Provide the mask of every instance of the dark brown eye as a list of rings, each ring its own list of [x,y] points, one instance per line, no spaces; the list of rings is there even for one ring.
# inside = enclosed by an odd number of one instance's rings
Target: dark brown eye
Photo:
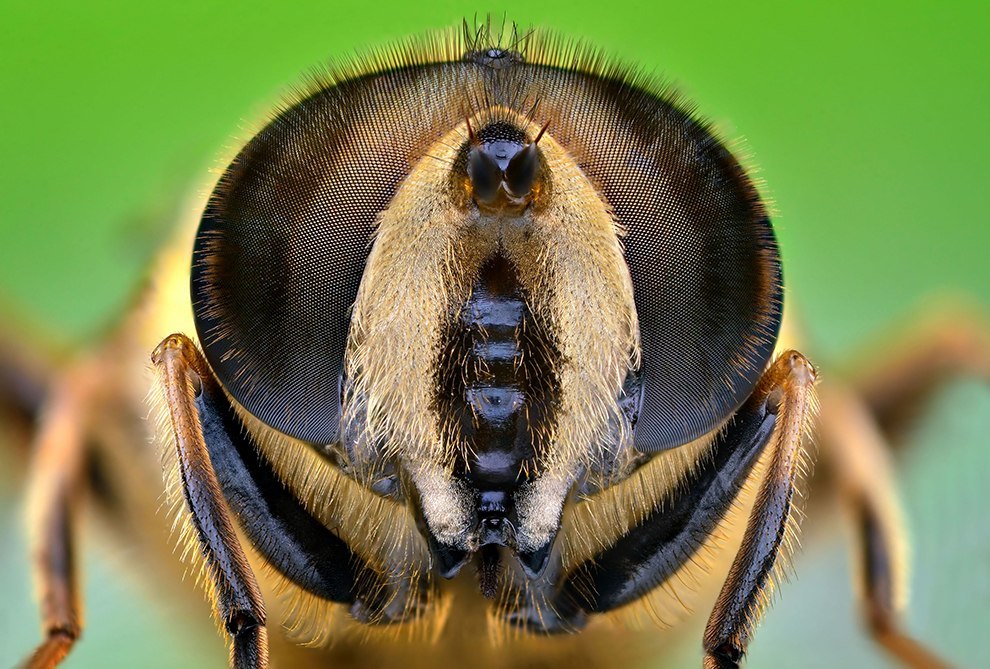
[[[628,233],[622,243],[633,284],[640,329],[642,360],[639,379],[631,386],[642,395],[635,439],[638,450],[653,451],[675,447],[715,429],[749,396],[772,354],[782,316],[781,267],[773,230],[756,190],[733,155],[711,135],[710,130],[684,112],[661,102],[659,115],[646,114],[645,94],[636,94],[637,102],[624,111],[616,99],[606,103],[612,113],[624,114],[637,132],[627,134],[613,127],[599,133],[584,133],[590,154],[585,169],[598,180],[617,217]]]
[[[398,185],[436,139],[438,128],[451,129],[463,122],[460,92],[444,83],[442,66],[423,66],[367,77],[315,92],[282,113],[249,142],[222,176],[203,216],[194,249],[191,286],[197,332],[210,365],[227,391],[249,412],[276,430],[312,443],[331,443],[338,437],[344,357],[352,310],[373,239],[376,216],[388,207]],[[384,78],[396,93],[383,99],[376,91]],[[438,93],[419,100],[421,90],[432,90]]]

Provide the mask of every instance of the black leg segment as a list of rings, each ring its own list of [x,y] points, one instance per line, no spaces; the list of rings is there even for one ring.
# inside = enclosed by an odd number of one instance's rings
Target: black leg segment
[[[773,431],[776,416],[768,410],[766,398],[753,398],[739,410],[728,426],[715,440],[711,456],[689,476],[673,499],[656,509],[611,546],[568,574],[557,594],[551,598],[550,607],[560,618],[553,625],[560,624],[563,629],[580,627],[587,614],[607,612],[638,599],[661,584],[687,562],[725,515]]]
[[[299,587],[322,599],[352,605],[352,614],[362,622],[377,623],[399,622],[396,618],[406,613],[405,599],[409,585],[382,577],[333,532],[309,513],[302,503],[275,475],[271,467],[246,434],[229,401],[211,375],[202,379],[202,389],[195,400],[206,445],[221,488],[229,506],[252,545],[279,573]]]
[[[300,501],[283,486],[245,435],[229,403],[211,378],[202,383],[202,392],[195,398],[206,446],[221,488],[229,506],[254,548],[284,576],[314,595],[334,602],[353,603],[358,579],[358,559],[342,540],[307,512]]]
[[[815,372],[805,358],[794,351],[782,354],[763,375],[752,395],[713,442],[711,456],[700,464],[672,496],[612,545],[566,574],[553,592],[541,595],[548,606],[532,607],[509,614],[513,620],[533,630],[548,632],[575,630],[583,625],[589,614],[606,612],[637,600],[673,576],[692,557],[725,516],[760,456],[767,452],[767,472],[760,486],[743,540],[708,625],[704,640],[707,669],[727,669],[738,666],[766,599],[772,573],[786,547],[792,520],[794,486],[800,475],[801,444],[811,410]]]
[[[216,615],[232,641],[230,662],[233,669],[265,669],[268,665],[268,655],[265,607],[253,572],[236,535],[203,437],[194,396],[204,387],[202,379],[209,377],[208,369],[191,341],[180,335],[173,335],[164,340],[155,350],[152,360],[161,375],[170,416],[183,493],[211,584]]]

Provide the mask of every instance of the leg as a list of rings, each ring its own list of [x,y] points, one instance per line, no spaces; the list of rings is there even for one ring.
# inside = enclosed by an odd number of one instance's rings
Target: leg
[[[268,666],[267,632],[265,625],[265,609],[255,578],[236,536],[204,440],[195,403],[203,379],[208,377],[208,370],[192,343],[182,337],[174,336],[163,341],[153,354],[153,362],[162,375],[171,420],[184,494],[213,588],[215,609],[219,620],[232,639],[231,666],[237,669],[262,669]]]
[[[666,500],[626,535],[565,576],[541,604],[510,613],[513,622],[543,631],[570,630],[582,626],[588,614],[605,612],[639,599],[674,575],[695,553],[724,517],[761,455],[770,447],[771,459],[747,531],[705,635],[706,667],[736,667],[762,608],[770,576],[786,543],[792,515],[793,484],[799,473],[800,444],[810,410],[814,373],[808,361],[794,352],[782,355],[766,373],[753,394],[714,441],[711,456],[700,463],[671,500]]]
[[[833,474],[840,493],[848,508],[857,542],[857,567],[860,599],[866,624],[874,639],[906,666],[922,669],[936,669],[948,666],[923,646],[905,634],[901,629],[899,614],[906,602],[906,551],[889,459],[889,450],[868,409],[846,388],[834,381],[824,387],[821,394],[822,416],[820,427],[824,458]]]
[[[907,327],[905,334],[886,344],[882,354],[875,354],[859,363],[852,374],[851,385],[861,396],[886,434],[897,436],[931,396],[947,381],[954,377],[969,375],[990,382],[990,320],[972,307],[956,306],[941,309]]]
[[[801,355],[791,351],[778,358],[761,380],[755,394],[764,395],[770,412],[778,417],[769,445],[770,459],[740,547],[708,622],[703,639],[705,651],[705,669],[733,669],[738,667],[773,586],[772,577],[792,531],[795,486],[801,475],[801,445],[812,411],[815,371]]]
[[[300,588],[323,599],[349,605],[353,617],[367,623],[399,622],[416,611],[428,593],[402,573],[379,574],[390,571],[382,567],[375,568],[351,550],[347,543],[310,514],[303,504],[282,484],[255,445],[245,433],[231,405],[211,376],[201,378],[202,386],[195,402],[206,446],[225,500],[251,544],[276,571]]]
[[[399,622],[416,613],[428,593],[419,583],[368,564],[340,538],[310,514],[303,504],[280,482],[243,429],[235,413],[194,344],[183,335],[172,335],[158,346],[153,359],[162,372],[177,445],[186,499],[217,595],[217,613],[238,645],[237,631],[229,622],[239,618],[263,632],[264,613],[253,575],[235,535],[227,510],[232,511],[253,548],[279,573],[300,588],[323,599],[350,605],[352,616],[368,623]],[[236,668],[264,666],[257,655],[263,648],[250,636],[240,643],[242,653],[232,662]],[[207,475],[212,484],[202,482]]]
[[[25,448],[30,440],[30,434],[43,405],[53,376],[52,362],[33,349],[20,344],[27,338],[14,339],[9,333],[0,331],[0,421],[16,429],[16,438]]]
[[[84,459],[84,421],[87,393],[84,379],[86,375],[74,376],[67,375],[59,384],[42,410],[31,466],[29,486],[29,514],[33,564],[42,613],[44,640],[23,665],[31,669],[42,669],[56,666],[69,652],[82,631],[82,614],[75,571],[75,549],[74,534]]]

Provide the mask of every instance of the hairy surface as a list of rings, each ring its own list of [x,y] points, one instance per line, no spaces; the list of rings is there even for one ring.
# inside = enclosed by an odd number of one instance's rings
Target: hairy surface
[[[466,549],[474,502],[450,472],[468,445],[436,407],[436,378],[445,330],[457,317],[483,264],[497,253],[512,263],[529,309],[553,339],[559,395],[530,479],[517,491],[518,548],[532,551],[552,540],[561,526],[555,554],[566,567],[589,556],[670,500],[765,367],[780,318],[779,269],[775,243],[757,192],[733,157],[666,87],[583,47],[540,33],[513,34],[504,46],[484,28],[476,34],[449,31],[334,67],[286,104],[233,161],[210,200],[195,244],[193,276],[194,322],[206,355],[249,433],[280,479],[318,520],[336,532],[382,573],[427,578],[431,558],[411,506],[414,496],[437,539]],[[541,171],[528,206],[518,211],[479,210],[457,164],[470,130],[495,121],[510,122],[531,139],[540,133]],[[528,596],[528,583],[505,572],[499,604],[493,608],[457,584],[420,616],[421,639],[463,634],[464,620],[448,612],[480,610],[495,639],[505,639],[500,615]],[[298,637],[322,643],[347,615],[270,574],[278,591],[291,593],[292,628]],[[683,582],[698,576],[733,522],[730,516],[676,575]],[[664,623],[686,596],[681,585],[666,583],[643,602]],[[619,401],[632,370],[639,370],[645,399],[637,433]],[[380,496],[368,488],[397,471],[401,492]],[[580,478],[592,478],[587,499],[571,495]],[[349,451],[335,442],[341,432],[356,442]],[[633,446],[656,454],[645,466]],[[173,302],[179,288],[169,285],[160,294]]]

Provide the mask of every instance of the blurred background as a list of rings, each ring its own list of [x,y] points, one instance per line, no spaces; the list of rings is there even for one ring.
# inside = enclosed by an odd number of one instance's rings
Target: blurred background
[[[740,139],[766,183],[783,253],[788,306],[797,310],[808,335],[807,352],[828,373],[865,347],[881,347],[918,309],[961,294],[990,309],[990,217],[987,203],[990,145],[990,64],[985,47],[990,24],[987,3],[759,3],[526,2],[499,2],[509,21],[555,28],[675,82],[728,137]],[[293,84],[313,65],[492,10],[490,6],[462,2],[290,3],[40,3],[3,0],[0,4],[0,256],[0,326],[42,332],[65,347],[84,346],[115,320],[190,190],[210,188],[219,164]],[[990,667],[983,640],[990,613],[990,537],[985,479],[990,472],[990,388],[963,379],[947,388],[912,430],[897,467],[915,563],[909,629],[964,667]],[[125,550],[90,537],[83,555],[87,629],[66,667],[144,666],[223,666],[225,653],[210,620],[187,620],[138,578]],[[824,516],[795,562],[797,578],[785,587],[752,643],[748,667],[889,667],[859,631],[849,582],[848,549],[836,518]],[[37,606],[33,603],[22,526],[23,474],[7,466],[0,477],[0,666],[11,666],[38,640]],[[688,624],[673,666],[699,666],[701,630]]]

